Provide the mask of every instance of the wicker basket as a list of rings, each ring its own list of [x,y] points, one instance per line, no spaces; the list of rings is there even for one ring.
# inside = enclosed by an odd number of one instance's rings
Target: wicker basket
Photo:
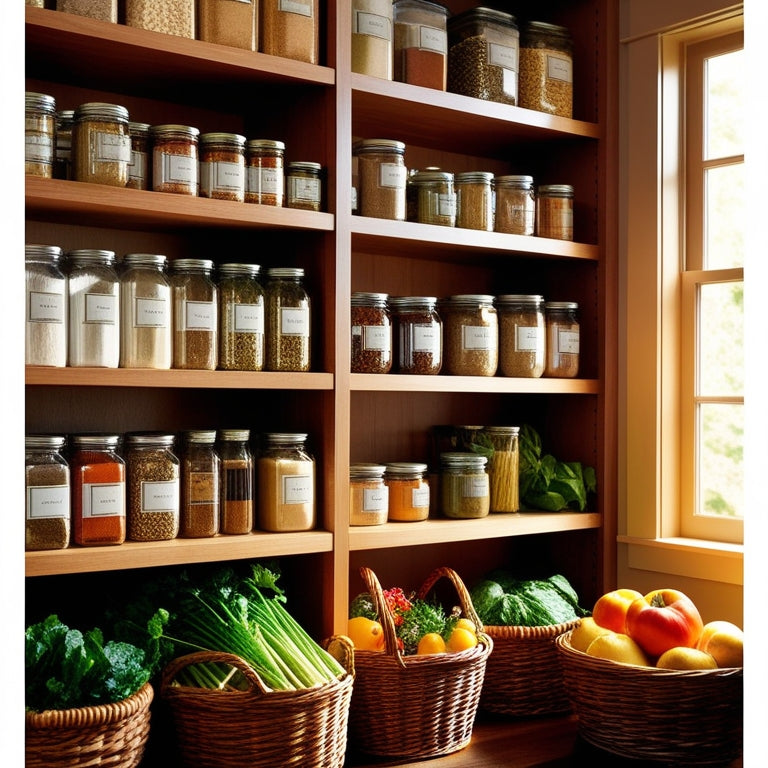
[[[385,652],[355,651],[356,676],[350,713],[350,741],[358,751],[371,755],[415,759],[444,755],[460,750],[470,742],[484,677],[486,663],[493,647],[492,639],[481,631],[477,647],[460,652],[431,655],[403,655],[397,644],[394,621],[385,601],[381,586],[372,570],[362,567],[361,574],[374,601],[385,635]],[[445,577],[450,580],[458,595],[463,615],[480,625],[469,594],[459,576],[451,569],[438,567],[421,587],[418,596],[423,599],[438,579]]]
[[[179,750],[184,765],[217,768],[273,768],[278,765],[302,768],[342,768],[345,758],[349,709],[354,678],[350,669],[339,679],[320,686],[292,691],[268,690],[254,669],[241,658],[230,654],[206,651],[185,655],[170,662],[163,671],[160,696],[168,703],[175,727]],[[184,667],[201,662],[219,662],[229,664],[242,672],[249,685],[247,690],[218,690],[178,685],[173,682],[175,677]]]
[[[743,668],[676,671],[622,664],[592,656],[571,647],[569,632],[556,638],[556,646],[569,696],[578,719],[579,734],[588,742],[606,751],[628,758],[655,760],[678,766],[725,765],[742,755],[743,715]]]
[[[25,763],[28,768],[73,768],[84,766],[99,768],[132,768],[141,762],[149,733],[150,706],[154,693],[152,686],[148,683],[133,695],[119,702],[62,710],[48,710],[37,713],[26,713],[25,736]]]
[[[556,637],[578,626],[580,619],[554,625],[530,627],[518,626],[485,626],[484,630],[494,640],[494,649],[488,661],[480,702],[481,709],[498,714],[519,717],[561,714],[571,712],[571,705],[566,692],[555,646]]]

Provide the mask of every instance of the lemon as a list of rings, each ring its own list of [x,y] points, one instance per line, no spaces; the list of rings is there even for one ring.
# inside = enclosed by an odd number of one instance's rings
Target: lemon
[[[593,656],[627,664],[639,666],[649,666],[648,660],[639,645],[627,634],[611,632],[597,636],[586,649],[586,653]]]
[[[570,640],[570,644],[574,649],[586,652],[587,648],[594,639],[601,635],[610,633],[613,631],[597,624],[593,617],[585,617],[580,620],[579,625],[571,631]]]
[[[479,643],[475,632],[462,627],[457,626],[452,630],[447,643],[447,650],[450,652],[456,652],[473,648]]]
[[[445,653],[447,649],[445,641],[439,633],[426,633],[419,641],[417,648],[417,655],[424,655]]]
[[[365,617],[360,616],[348,619],[348,628],[347,635],[351,640],[356,650],[384,651],[384,641],[385,643],[383,628],[379,622]]]

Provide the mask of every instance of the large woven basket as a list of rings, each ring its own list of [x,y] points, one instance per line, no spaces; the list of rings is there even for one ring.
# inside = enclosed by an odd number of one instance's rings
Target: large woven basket
[[[519,717],[561,714],[571,711],[571,705],[563,683],[563,679],[555,645],[555,638],[579,625],[579,618],[562,624],[532,627],[516,626],[485,626],[484,631],[493,638],[494,649],[488,661],[480,702],[480,709],[498,714]]]
[[[356,750],[370,755],[414,759],[444,755],[460,750],[470,742],[488,658],[493,648],[493,640],[483,632],[479,632],[479,644],[475,647],[461,652],[418,656],[402,654],[398,646],[393,617],[385,601],[380,583],[373,571],[363,566],[361,574],[374,601],[385,635],[385,652],[355,651],[356,676],[350,713],[350,741]],[[450,568],[437,568],[417,592],[422,600],[442,576],[449,580],[457,592],[463,615],[480,625],[469,594],[459,576]]]
[[[351,668],[353,654],[349,648],[347,673],[338,679],[320,686],[292,691],[268,690],[255,670],[240,657],[226,653],[200,652],[185,655],[170,662],[163,671],[161,695],[169,705],[176,732],[178,747],[184,765],[211,768],[273,768],[277,766],[295,766],[299,768],[342,768],[344,761],[347,742],[347,725],[354,677]],[[248,690],[220,690],[178,685],[174,681],[177,674],[187,666],[203,662],[216,662],[228,664],[238,669],[248,682]]]
[[[743,668],[677,671],[623,664],[591,656],[572,647],[569,632],[558,637],[556,644],[567,690],[578,719],[579,734],[588,742],[608,752],[628,758],[655,760],[677,766],[726,765],[742,755],[743,717]]]
[[[25,763],[28,768],[77,768],[87,766],[97,768],[132,768],[141,762],[149,733],[150,706],[154,692],[149,682],[133,695],[119,702],[62,710],[48,710],[37,713],[26,712],[25,737]]]

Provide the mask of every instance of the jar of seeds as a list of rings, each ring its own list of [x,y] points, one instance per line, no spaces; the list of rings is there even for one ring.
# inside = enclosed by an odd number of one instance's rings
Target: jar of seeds
[[[56,127],[55,150],[53,177],[58,179],[73,180],[72,157],[72,131],[74,116],[74,110],[61,110],[56,113]]]
[[[495,177],[496,192],[495,223],[495,232],[523,235],[534,235],[536,206],[533,188],[533,177],[526,175],[505,175]]]
[[[198,18],[199,40],[254,51],[258,50],[259,0],[198,0]]]
[[[132,433],[125,437],[127,476],[127,539],[134,541],[154,541],[174,539],[178,535],[180,520],[180,462],[174,452],[175,435],[156,433]]]
[[[282,207],[284,200],[284,158],[285,144],[281,141],[261,139],[256,139],[247,141],[246,148],[246,165],[245,202]],[[320,207],[319,185],[309,196],[311,201],[316,202],[318,211]],[[298,193],[302,190],[296,189],[293,194],[298,198]]]
[[[442,515],[451,518],[481,518],[487,516],[490,510],[490,492],[489,477],[486,470],[487,458],[481,455],[465,452],[447,452],[440,454],[441,472],[441,489],[440,498]]]
[[[201,197],[239,202],[244,202],[245,188],[245,137],[237,133],[203,133],[199,138],[200,161],[199,166],[199,193]]]
[[[415,222],[453,227],[456,221],[456,195],[454,191],[454,174],[438,170],[423,170],[411,174],[408,180],[408,194],[413,195],[414,205],[407,207],[415,209]]]
[[[351,373],[388,373],[392,366],[392,324],[387,304],[388,294],[382,293],[354,292],[351,297]]]
[[[352,0],[351,68],[353,72],[389,80],[392,80],[392,37],[393,5],[391,0]]]
[[[258,371],[263,370],[265,359],[265,302],[264,291],[258,279],[260,266],[256,264],[225,263],[219,266],[219,368],[223,370],[239,370]]]
[[[265,349],[266,353],[266,371],[309,371],[311,366],[311,306],[310,297],[304,287],[304,268],[269,268],[267,272],[267,281],[265,289],[266,323]]]
[[[56,0],[56,10],[112,23],[117,23],[118,17],[118,4],[117,0]]]
[[[540,185],[537,190],[536,213],[536,236],[573,241],[573,204],[574,190],[571,185],[563,184]]]
[[[68,298],[67,279],[60,266],[62,249],[56,246],[26,244],[25,249],[25,278],[26,284],[25,315],[26,319],[25,338],[25,365],[63,367],[67,365],[67,344]]]
[[[530,21],[522,26],[520,41],[520,106],[554,115],[571,118],[573,113],[573,44],[571,34],[567,28],[544,22]]]
[[[546,340],[543,295],[528,295],[506,294],[496,297],[499,326],[499,368],[501,375],[509,377],[534,378],[542,377],[546,362]]]
[[[249,445],[250,429],[222,429],[218,435],[218,451],[221,461],[220,506],[220,530],[222,534],[241,535],[251,532],[254,526],[254,461]]]
[[[350,515],[349,522],[350,526],[380,525],[387,521],[389,502],[388,489],[383,480],[385,465],[362,463],[350,464]]]
[[[264,53],[314,64],[319,64],[319,0],[261,0],[260,8],[261,22],[260,50]]]
[[[195,0],[125,0],[125,21],[126,25],[157,32],[174,35],[191,39],[195,39]]]
[[[320,163],[305,161],[293,161],[288,163],[285,173],[286,199],[286,208],[305,210],[320,212],[322,205],[322,192],[321,175],[322,167]]]
[[[579,371],[580,326],[577,317],[578,303],[567,301],[562,302],[548,301],[544,305],[547,332],[545,377],[572,378],[577,376]]]
[[[64,436],[42,435],[27,435],[25,439],[25,476],[26,498],[25,521],[25,551],[64,549],[70,545],[70,472],[68,464],[62,454],[65,441]]]
[[[519,456],[518,449],[519,427],[508,426],[485,426],[481,433],[481,439],[487,443],[491,451],[487,466],[489,481],[490,498],[489,509],[490,513],[511,513],[519,511]]]
[[[75,109],[72,140],[72,150],[75,181],[125,187],[128,181],[128,168],[131,161],[131,141],[128,128],[128,110],[120,105],[96,102],[82,104]]]
[[[388,521],[409,522],[425,520],[429,517],[430,501],[430,490],[429,483],[425,476],[427,469],[427,464],[415,462],[392,462],[386,464],[384,480],[389,496]]]
[[[199,129],[190,126],[171,124],[151,126],[150,132],[152,143],[152,187],[153,191],[197,196],[199,190],[198,145]]]
[[[394,78],[396,81],[446,91],[448,43],[447,38],[447,21],[449,13],[447,7],[431,0],[396,0],[393,5],[394,13]]]
[[[396,349],[395,357],[396,371],[403,374],[437,375],[442,368],[442,322],[436,310],[437,301],[436,297],[410,296],[412,297],[391,297],[389,301],[393,317],[393,337]]]
[[[151,187],[148,176],[149,168],[148,155],[149,133],[150,127],[148,123],[129,122],[129,134],[131,138],[131,160],[129,165],[127,187],[135,189],[145,190]]]
[[[26,91],[25,96],[25,174],[45,178],[53,178],[53,172],[56,142],[56,103],[54,97],[46,94]]]
[[[184,258],[174,260],[171,264],[171,275],[170,279],[173,308],[173,368],[215,370],[218,360],[218,290],[211,277],[213,261],[205,259]]]
[[[184,445],[181,458],[181,499],[179,536],[186,538],[201,538],[214,536],[219,532],[220,512],[220,458],[215,449],[216,430],[189,430],[184,435]]]
[[[494,174],[489,172],[464,172],[456,174],[455,179],[456,201],[456,227],[485,231],[494,231]]]
[[[441,315],[444,320],[444,352],[446,373],[453,375],[484,376],[495,376],[498,363],[498,321],[496,309],[493,305],[493,295],[453,295],[441,304]]]
[[[404,161],[405,143],[396,140],[382,139],[369,139],[359,141],[354,150],[358,160],[359,189],[358,194],[358,209],[361,215],[365,216],[403,221],[406,221],[406,193],[407,171]]]

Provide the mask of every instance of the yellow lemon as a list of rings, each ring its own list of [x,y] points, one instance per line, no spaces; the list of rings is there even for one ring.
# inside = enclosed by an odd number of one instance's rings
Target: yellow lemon
[[[658,658],[656,666],[663,669],[680,670],[705,669],[713,669],[717,668],[717,664],[714,658],[710,654],[698,649],[687,647],[677,646],[667,650]]]
[[[356,650],[383,651],[385,642],[383,629],[380,622],[360,616],[348,619],[348,629],[347,634],[352,641]]]
[[[601,635],[610,633],[613,631],[597,624],[592,617],[585,617],[580,620],[580,624],[571,632],[570,639],[570,644],[574,649],[586,652],[587,648],[594,639]]]
[[[445,641],[439,633],[426,633],[419,641],[417,648],[417,655],[424,655],[445,653],[447,649]]]
[[[715,660],[718,667],[743,667],[743,631],[736,625],[727,621],[719,620],[705,624],[697,644],[697,648],[710,654]]]
[[[456,652],[468,649],[477,646],[478,640],[475,632],[462,627],[457,627],[452,630],[447,643],[447,650],[450,652]]]
[[[640,666],[649,666],[646,656],[638,644],[627,634],[612,632],[600,635],[593,640],[586,649],[587,654],[597,657],[611,660],[622,663]]]

